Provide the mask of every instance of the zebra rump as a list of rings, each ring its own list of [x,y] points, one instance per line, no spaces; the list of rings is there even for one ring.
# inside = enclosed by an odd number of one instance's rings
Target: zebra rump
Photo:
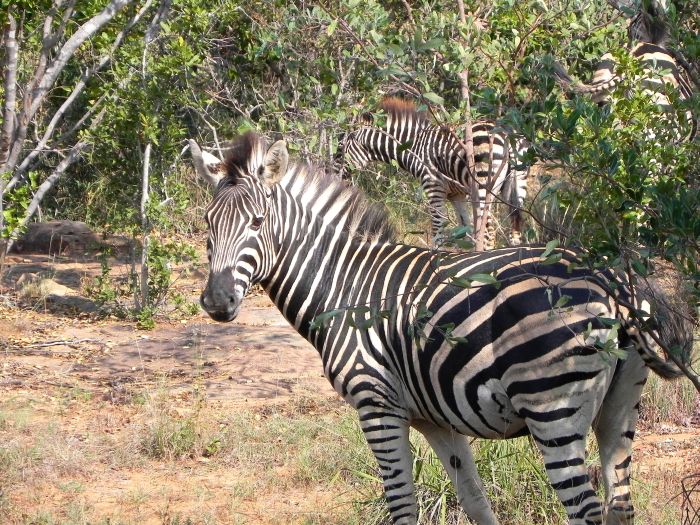
[[[692,346],[692,322],[676,314],[663,291],[631,293],[623,286],[611,287],[612,272],[588,269],[574,250],[527,246],[464,254],[437,251],[396,243],[384,217],[360,193],[337,178],[300,164],[287,163],[286,145],[280,141],[268,148],[260,137],[249,134],[236,141],[227,174],[207,209],[209,276],[200,304],[214,320],[233,321],[250,287],[259,282],[290,324],[318,350],[325,374],[337,392],[358,411],[360,425],[379,466],[393,524],[416,525],[418,511],[413,482],[409,427],[419,429],[436,452],[454,484],[462,507],[470,518],[483,525],[497,525],[465,436],[499,439],[530,434],[542,454],[548,477],[567,513],[570,525],[633,523],[634,511],[630,495],[631,453],[641,393],[650,368],[667,378],[679,374],[671,364],[657,354],[655,341],[638,327],[633,311],[660,296],[657,338],[678,349],[688,363]],[[586,465],[586,436],[593,427],[600,450],[605,501],[600,501],[590,481]]]

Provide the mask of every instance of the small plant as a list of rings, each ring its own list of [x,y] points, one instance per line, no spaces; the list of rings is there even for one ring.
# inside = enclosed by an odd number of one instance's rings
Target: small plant
[[[212,423],[204,417],[206,404],[201,394],[195,388],[194,397],[194,405],[191,412],[185,415],[181,415],[170,410],[170,402],[165,392],[159,392],[154,395],[146,394],[143,410],[146,416],[139,440],[140,451],[149,458],[173,460],[203,456],[208,457],[216,455],[222,448],[222,441],[220,436],[214,429]]]
[[[196,422],[191,418],[178,419],[166,414],[162,414],[150,424],[148,431],[141,444],[142,451],[148,456],[157,459],[176,459],[193,456],[197,447],[198,438],[195,426]]]
[[[109,246],[103,245],[98,255],[100,263],[100,274],[84,285],[85,295],[95,301],[102,311],[123,318],[129,317],[129,312],[128,301],[132,294],[132,286],[128,279],[120,278],[112,274],[113,269],[110,263],[110,258],[113,254],[113,249]]]
[[[149,306],[145,306],[140,309],[136,314],[137,328],[144,330],[152,330],[156,325],[155,320],[156,308]]]

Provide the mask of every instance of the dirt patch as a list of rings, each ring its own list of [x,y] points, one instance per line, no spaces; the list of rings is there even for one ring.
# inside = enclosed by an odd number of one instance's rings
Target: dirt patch
[[[250,297],[236,322],[222,325],[201,314],[174,320],[160,319],[154,331],[138,331],[133,323],[110,317],[102,318],[76,304],[67,305],[50,298],[24,302],[17,296],[16,279],[27,273],[47,275],[73,291],[73,298],[92,303],[83,293],[83,284],[100,273],[100,261],[30,255],[10,256],[0,282],[0,473],[0,512],[5,523],[109,523],[160,524],[209,523],[278,524],[345,523],[354,495],[349,487],[328,481],[342,476],[342,468],[319,481],[306,471],[301,459],[284,453],[318,439],[336,440],[334,424],[352,412],[338,398],[322,374],[321,362],[316,350],[292,329],[264,295]],[[700,430],[667,426],[639,433],[635,443],[635,495],[650,500],[641,523],[657,523],[663,513],[679,514],[681,478],[700,471]],[[245,445],[226,437],[232,428],[256,435],[258,425],[277,419],[281,422],[300,414],[316,422],[325,438],[298,436],[292,445],[275,436]],[[196,453],[175,453],[165,459],[143,451],[143,432],[175,431],[170,441],[192,439]],[[206,277],[202,273],[179,280],[177,289],[194,301]]]

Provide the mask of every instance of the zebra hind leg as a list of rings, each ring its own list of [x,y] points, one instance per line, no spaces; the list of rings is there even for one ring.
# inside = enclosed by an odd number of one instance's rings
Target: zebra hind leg
[[[510,213],[511,226],[510,237],[510,242],[512,246],[516,246],[522,244],[522,236],[523,220],[522,213],[520,209],[512,209]]]
[[[607,504],[606,525],[632,525],[634,521],[634,509],[630,495],[630,486],[632,443],[639,411],[639,401],[648,372],[637,352],[631,351],[627,359],[619,363],[615,378],[605,398],[593,426],[599,446],[603,480]]]
[[[486,496],[485,488],[478,474],[471,449],[466,437],[453,431],[447,430],[425,421],[413,422],[413,426],[423,434],[443,464],[456,490],[461,505],[468,517],[480,525],[498,525],[498,521]]]
[[[530,429],[532,436],[543,456],[546,471],[551,484],[565,508],[569,519],[568,525],[603,525],[603,505],[592,486],[585,463],[586,449],[586,433],[590,427],[586,426],[584,432],[561,433],[568,426],[561,424],[542,425],[539,421],[526,417],[527,424]],[[557,435],[549,435],[553,430]]]
[[[393,525],[415,525],[417,521],[417,507],[413,480],[412,465],[413,457],[410,449],[409,436],[409,425],[405,418],[388,414],[385,408],[366,406],[359,410],[360,424],[365,437],[377,461],[383,480],[384,490]]]

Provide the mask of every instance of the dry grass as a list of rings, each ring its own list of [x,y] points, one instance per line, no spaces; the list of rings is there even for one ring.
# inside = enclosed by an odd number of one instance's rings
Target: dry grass
[[[357,425],[355,412],[341,401],[301,390],[290,400],[247,407],[219,404],[206,399],[195,384],[189,392],[172,393],[163,384],[133,393],[124,404],[115,405],[78,387],[38,393],[30,391],[0,400],[0,513],[7,524],[216,524],[386,524],[386,509],[375,465]],[[508,441],[480,441],[475,446],[481,472],[503,524],[542,523],[561,524],[561,509],[547,483],[540,460],[527,439]],[[637,457],[633,490],[640,523],[668,525],[679,523],[677,494],[683,467],[678,463],[648,463],[658,451],[651,448]],[[423,511],[422,523],[468,524],[456,505],[442,468],[420,437],[413,440],[421,472],[419,488]],[[644,399],[667,399],[667,394],[651,381]],[[699,455],[697,448],[682,454]]]

